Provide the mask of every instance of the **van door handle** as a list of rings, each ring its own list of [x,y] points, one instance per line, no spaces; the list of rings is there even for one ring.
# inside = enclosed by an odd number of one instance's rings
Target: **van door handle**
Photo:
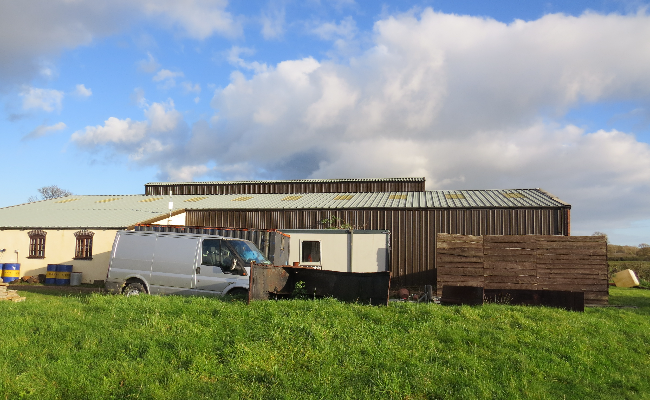
[[[200,274],[200,270],[201,268],[200,267],[196,267],[196,273],[199,274]]]

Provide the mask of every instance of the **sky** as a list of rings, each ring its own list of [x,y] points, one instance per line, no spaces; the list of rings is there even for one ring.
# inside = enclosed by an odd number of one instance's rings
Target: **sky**
[[[572,236],[605,232],[613,244],[637,245],[650,242],[650,1],[399,0],[395,1],[327,0],[5,0],[0,3],[0,174],[5,186],[0,192],[0,208],[25,203],[42,186],[55,185],[79,195],[143,194],[146,182],[334,178],[426,177],[427,190],[542,188],[572,205]]]

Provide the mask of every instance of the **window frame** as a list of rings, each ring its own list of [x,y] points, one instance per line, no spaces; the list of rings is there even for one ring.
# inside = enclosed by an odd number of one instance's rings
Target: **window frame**
[[[322,265],[322,240],[300,240],[300,265]],[[318,261],[304,261],[305,257],[304,245],[307,243],[318,243]],[[310,254],[314,254],[311,251]]]
[[[84,229],[83,229],[74,233],[75,239],[75,253],[73,259],[78,260],[93,260],[93,253],[92,255],[93,248],[93,242],[94,232]]]
[[[47,232],[37,229],[27,232],[30,239],[28,256],[27,259],[45,259],[45,252],[46,238]]]

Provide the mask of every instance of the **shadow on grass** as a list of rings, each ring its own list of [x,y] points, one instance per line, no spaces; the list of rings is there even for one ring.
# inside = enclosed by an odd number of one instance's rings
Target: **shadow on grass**
[[[650,314],[650,290],[635,288],[624,288],[610,287],[609,292],[609,304],[619,306],[633,306],[637,307],[636,312],[643,314]]]

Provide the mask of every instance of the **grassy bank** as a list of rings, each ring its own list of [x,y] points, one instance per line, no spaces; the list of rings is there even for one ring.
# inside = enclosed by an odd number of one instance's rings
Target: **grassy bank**
[[[478,307],[445,307],[437,305],[394,303],[385,308],[340,303],[332,300],[245,303],[207,298],[142,296],[129,298],[94,294],[73,296],[22,292],[28,299],[22,303],[0,302],[0,398],[69,399],[141,398],[145,399],[240,398],[415,399],[436,398],[573,399],[648,398],[650,387],[650,290],[611,288],[611,303],[636,305],[640,308],[593,308],[580,313],[544,308],[489,305]]]

